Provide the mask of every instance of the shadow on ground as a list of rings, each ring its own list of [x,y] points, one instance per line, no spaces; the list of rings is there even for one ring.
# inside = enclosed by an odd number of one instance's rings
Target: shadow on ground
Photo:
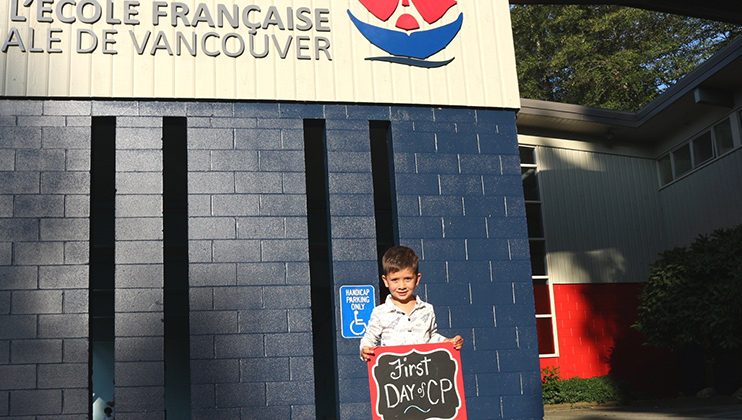
[[[585,404],[568,404],[550,405],[545,407],[545,420],[568,420],[641,419],[664,419],[683,420],[712,418],[717,419],[742,419],[742,401],[727,397],[714,397],[709,399],[684,398],[644,401],[637,401],[626,405],[612,404],[595,405]]]

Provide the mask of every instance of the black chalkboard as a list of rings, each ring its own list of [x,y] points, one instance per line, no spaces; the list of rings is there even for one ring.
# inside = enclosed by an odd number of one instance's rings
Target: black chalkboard
[[[369,379],[373,418],[378,419],[392,419],[419,420],[432,418],[439,419],[466,419],[466,414],[460,354],[451,343],[440,343],[409,346],[377,347],[374,356],[369,362]]]

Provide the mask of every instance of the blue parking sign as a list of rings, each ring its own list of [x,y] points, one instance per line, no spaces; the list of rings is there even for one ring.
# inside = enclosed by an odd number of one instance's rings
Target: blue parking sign
[[[354,285],[352,286],[340,286],[340,293],[341,320],[342,330],[342,337],[347,338],[361,338],[364,334],[373,309],[375,306],[375,288],[370,285]]]

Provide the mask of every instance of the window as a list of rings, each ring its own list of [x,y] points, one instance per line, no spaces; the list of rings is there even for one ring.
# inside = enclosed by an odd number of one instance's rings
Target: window
[[[521,170],[523,185],[524,194],[525,200],[538,201],[540,196],[538,185],[535,174],[536,168],[534,167],[522,167]]]
[[[734,148],[730,120],[728,119],[723,122],[714,126],[713,130],[716,141],[716,146],[719,156],[729,151]]]
[[[547,280],[541,279],[534,279],[534,294],[536,310],[536,319],[539,353],[541,355],[547,355],[556,354],[553,323],[553,316],[551,296],[552,295],[550,285]]]
[[[542,239],[529,239],[529,244],[531,256],[531,261],[532,275],[537,276],[547,276],[546,254],[545,241]]]
[[[711,132],[707,132],[693,140],[693,145],[694,167],[696,167],[706,162],[714,157],[711,135]]]
[[[678,177],[683,175],[688,172],[692,169],[690,146],[689,144],[685,144],[678,149],[672,152],[674,162],[675,172],[675,176]]]
[[[660,158],[659,163],[659,171],[661,184],[664,185],[672,181],[673,179],[672,166],[671,159],[669,154],[668,154]]]
[[[521,172],[525,201],[531,262],[532,276],[535,304],[535,308],[539,353],[540,357],[555,357],[558,353],[555,317],[553,308],[552,291],[552,286],[549,280],[546,253],[546,244],[542,214],[542,209],[535,152],[535,148],[531,147],[520,146]]]
[[[543,226],[541,218],[541,207],[539,203],[526,203],[526,215],[528,223],[528,236],[531,238],[541,238],[544,236],[543,231]]]
[[[660,185],[663,186],[708,163],[732,150],[741,143],[738,138],[735,146],[735,135],[732,129],[732,120],[737,117],[742,123],[742,112],[738,112],[738,116],[733,115],[714,125],[692,139],[679,146],[670,152],[661,156],[657,161]],[[526,187],[524,180],[524,189],[528,188],[533,189],[533,185]],[[535,193],[538,193],[536,185]]]
[[[536,165],[535,158],[535,149],[530,147],[519,147],[519,152],[521,164],[522,166],[527,165]]]

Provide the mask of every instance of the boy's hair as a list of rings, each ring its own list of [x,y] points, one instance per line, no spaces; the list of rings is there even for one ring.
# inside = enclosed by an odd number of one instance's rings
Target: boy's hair
[[[414,250],[404,246],[393,246],[386,251],[382,258],[382,267],[385,275],[407,269],[411,269],[416,275],[418,272],[418,263],[419,259]]]

